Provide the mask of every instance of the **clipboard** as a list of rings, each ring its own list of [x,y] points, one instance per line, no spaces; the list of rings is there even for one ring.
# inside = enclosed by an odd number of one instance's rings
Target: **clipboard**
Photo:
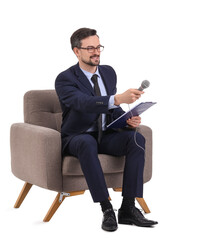
[[[122,115],[118,118],[108,125],[107,124],[107,129],[110,128],[123,128],[127,125],[126,120],[127,120],[133,116],[137,116],[141,114],[145,111],[157,103],[155,102],[144,102],[140,103],[127,112]]]

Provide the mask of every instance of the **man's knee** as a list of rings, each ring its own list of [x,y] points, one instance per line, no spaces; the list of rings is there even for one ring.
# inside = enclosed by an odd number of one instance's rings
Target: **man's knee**
[[[130,131],[128,134],[129,138],[129,142],[132,144],[135,144],[141,146],[143,148],[145,148],[145,139],[143,135],[136,131],[137,132],[133,131]]]
[[[134,137],[136,141],[140,146],[144,147],[145,145],[145,139],[143,135],[138,132],[136,132]]]

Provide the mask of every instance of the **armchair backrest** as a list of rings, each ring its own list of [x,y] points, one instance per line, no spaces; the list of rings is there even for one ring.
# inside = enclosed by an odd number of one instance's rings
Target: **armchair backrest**
[[[62,112],[58,97],[55,90],[31,90],[33,91],[28,91],[24,96],[24,122],[27,123],[37,125],[54,129],[60,132],[61,128],[62,116]]]

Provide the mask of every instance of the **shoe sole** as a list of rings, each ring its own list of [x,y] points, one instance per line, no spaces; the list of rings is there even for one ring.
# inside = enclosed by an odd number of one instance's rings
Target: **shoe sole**
[[[150,227],[154,225],[159,224],[155,222],[156,223],[146,224],[148,223],[144,224],[140,224],[131,220],[125,219],[123,220],[119,220],[118,222],[119,224],[134,225],[141,227]]]
[[[102,226],[102,228],[103,230],[112,232],[117,230],[119,228],[117,227],[108,227],[110,228]]]

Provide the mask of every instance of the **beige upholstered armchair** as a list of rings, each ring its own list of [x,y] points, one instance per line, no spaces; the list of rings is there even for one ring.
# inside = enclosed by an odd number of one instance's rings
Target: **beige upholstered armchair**
[[[10,140],[11,148],[11,165],[13,174],[18,178],[26,182],[15,204],[14,208],[19,208],[33,184],[34,185],[57,192],[57,196],[45,217],[43,221],[48,222],[66,197],[83,194],[88,187],[80,166],[79,160],[71,156],[67,156],[62,159],[61,154],[61,141],[60,130],[62,118],[62,113],[58,98],[56,94],[55,90],[37,90],[27,92],[24,97],[24,123],[16,123],[11,126]],[[99,154],[99,156],[108,188],[112,188],[116,191],[122,191],[122,182],[123,170],[125,158]],[[151,178],[152,172],[152,132],[149,127],[141,125],[137,131],[143,134],[146,140],[145,168],[144,169],[144,183],[148,182]],[[137,198],[137,200],[145,212],[150,212],[143,198]]]

